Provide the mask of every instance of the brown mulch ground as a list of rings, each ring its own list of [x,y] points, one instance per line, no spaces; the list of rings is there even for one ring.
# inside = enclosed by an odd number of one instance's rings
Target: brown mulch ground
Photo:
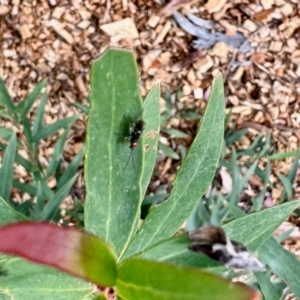
[[[38,1],[2,0],[0,7],[0,32],[1,40],[0,63],[0,76],[4,79],[11,94],[16,101],[23,99],[41,79],[48,78],[49,99],[46,109],[46,124],[78,112],[68,104],[75,101],[85,104],[88,93],[90,65],[93,59],[99,56],[109,45],[133,48],[141,73],[141,90],[143,97],[159,77],[164,91],[182,89],[182,94],[176,103],[176,110],[183,110],[196,107],[198,112],[203,112],[213,77],[220,70],[224,75],[228,109],[232,108],[233,115],[229,126],[245,127],[249,128],[249,134],[238,143],[239,148],[247,148],[260,131],[272,134],[277,151],[292,151],[298,148],[300,137],[299,129],[300,125],[300,88],[299,84],[300,68],[300,4],[298,0],[285,1],[281,0],[250,1],[220,0],[198,1],[193,0],[171,1],[171,5],[166,6],[160,1],[60,1],[54,0]],[[203,19],[215,21],[213,32],[223,32],[230,36],[238,32],[242,33],[252,48],[248,53],[241,54],[239,48],[233,49],[221,42],[208,49],[194,49],[192,45],[193,37],[180,28],[174,20],[171,13],[176,10],[183,15],[190,13]],[[180,129],[191,135],[191,140],[173,140],[169,137],[162,137],[161,142],[169,145],[179,152],[178,143],[188,147],[197,128],[197,122],[184,120],[174,117],[167,126]],[[73,157],[80,147],[84,139],[85,119],[81,119],[73,127],[69,142],[65,150],[66,159]],[[275,173],[288,174],[292,159],[272,164],[273,174],[271,179],[274,183],[273,198],[277,200],[282,190]],[[173,180],[178,161],[166,158],[159,166],[163,175],[160,179],[164,184]],[[54,139],[48,139],[39,152],[47,165]],[[295,197],[300,195],[300,176],[296,176]],[[78,184],[82,186],[82,177]],[[22,173],[20,177],[27,175]]]

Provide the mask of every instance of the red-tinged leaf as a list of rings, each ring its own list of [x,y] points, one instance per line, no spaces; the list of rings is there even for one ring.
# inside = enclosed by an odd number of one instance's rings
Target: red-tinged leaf
[[[116,256],[112,249],[106,242],[91,234],[73,229],[59,227],[53,224],[29,222],[22,222],[20,223],[15,223],[0,227],[0,252],[19,256],[34,262],[54,267],[73,275],[103,286],[115,286],[117,273],[116,268]]]

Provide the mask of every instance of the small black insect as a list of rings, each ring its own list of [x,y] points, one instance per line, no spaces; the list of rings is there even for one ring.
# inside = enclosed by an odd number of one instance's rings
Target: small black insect
[[[135,148],[137,147],[138,143],[139,140],[142,134],[144,128],[144,124],[145,124],[141,118],[140,120],[139,120],[133,124],[132,128],[130,131],[130,135],[129,140],[130,144],[129,147],[131,151],[130,155],[124,168],[126,167],[129,162],[130,158],[132,157],[132,153]],[[134,166],[134,161],[133,164]]]
[[[130,139],[130,149],[133,150],[135,149],[138,144],[139,139],[143,131],[144,124],[143,120],[138,120],[134,125],[131,132]]]

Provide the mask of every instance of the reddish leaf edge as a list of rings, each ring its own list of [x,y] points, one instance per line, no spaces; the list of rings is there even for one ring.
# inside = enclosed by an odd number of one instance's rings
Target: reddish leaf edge
[[[35,263],[52,267],[71,275],[102,286],[111,287],[115,286],[117,275],[117,266],[116,255],[113,249],[107,242],[92,234],[87,232],[71,228],[66,228],[53,224],[42,222],[22,221],[24,222],[12,223],[0,227],[0,252],[5,254],[18,256]]]

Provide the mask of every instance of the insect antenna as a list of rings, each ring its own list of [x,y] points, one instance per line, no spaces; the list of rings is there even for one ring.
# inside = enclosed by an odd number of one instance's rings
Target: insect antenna
[[[130,153],[130,154],[126,163],[123,169],[124,171],[127,166],[130,160],[131,157],[132,161],[134,167],[135,169],[135,166],[133,158],[133,149],[129,149],[131,150]]]

